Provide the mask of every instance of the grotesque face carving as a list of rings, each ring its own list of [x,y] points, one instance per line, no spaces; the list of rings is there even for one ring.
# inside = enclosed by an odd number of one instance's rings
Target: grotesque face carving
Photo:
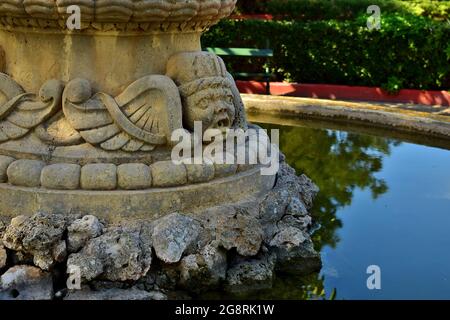
[[[167,75],[173,79],[179,87],[183,105],[183,115],[185,127],[190,130],[194,130],[194,122],[201,121],[203,125],[203,130],[212,129],[219,129],[224,130],[232,126],[235,118],[235,99],[232,88],[233,85],[228,77],[223,61],[215,55],[203,52],[187,52],[177,54],[169,59],[167,70]]]
[[[231,84],[227,78],[217,78],[213,79],[209,78],[209,80],[205,81],[196,88],[197,90],[190,95],[182,90],[182,93],[184,118],[185,126],[192,131],[194,127],[194,122],[201,121],[203,125],[203,130],[212,129],[223,129],[230,128],[234,120],[235,114],[235,110],[233,93],[231,89]]]

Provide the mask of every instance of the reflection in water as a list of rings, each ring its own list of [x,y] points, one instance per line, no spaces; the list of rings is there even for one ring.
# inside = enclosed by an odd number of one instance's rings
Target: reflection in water
[[[231,296],[216,291],[214,298],[279,299],[450,299],[450,257],[447,253],[450,246],[448,231],[450,227],[450,171],[448,167],[450,156],[448,141],[398,133],[369,127],[354,127],[347,124],[343,127],[312,121],[277,119],[262,119],[258,122],[289,124],[293,126],[271,125],[261,125],[268,129],[280,129],[280,144],[289,164],[300,173],[305,173],[322,189],[315,201],[313,210],[316,226],[313,237],[316,247],[321,253],[324,266],[320,274],[313,274],[306,277],[278,275],[271,290],[249,293],[245,296]],[[382,267],[383,281],[383,290],[368,290],[366,269],[370,264]]]
[[[285,154],[288,163],[295,168],[298,174],[305,173],[320,187],[320,191],[314,203],[313,215],[317,226],[313,239],[317,250],[321,251],[324,246],[336,247],[340,239],[336,233],[337,229],[342,228],[342,221],[336,217],[336,212],[341,208],[351,205],[355,188],[370,190],[374,200],[389,190],[385,181],[374,176],[381,170],[383,165],[383,158],[390,155],[392,147],[400,145],[398,141],[375,136],[363,135],[347,132],[322,129],[314,129],[303,127],[292,127],[263,124],[262,127],[266,129],[280,129],[280,149]],[[333,298],[336,292],[334,292],[325,297],[324,284],[324,275],[314,274],[307,277],[299,278],[291,277],[281,277],[276,280],[272,290],[265,292],[261,292],[257,298],[298,299]]]
[[[336,213],[338,209],[351,204],[354,188],[370,189],[374,200],[389,190],[384,180],[375,177],[374,173],[381,171],[383,157],[389,156],[393,145],[400,145],[397,141],[379,137],[321,129],[313,129],[301,127],[284,127],[269,125],[263,125],[265,129],[280,128],[280,147],[290,165],[294,167],[298,174],[305,173],[319,186],[320,191],[314,203],[313,214],[316,222],[320,228],[315,233],[316,249],[320,251],[324,245],[335,247],[339,240],[335,234],[335,230],[343,225],[336,217]]]

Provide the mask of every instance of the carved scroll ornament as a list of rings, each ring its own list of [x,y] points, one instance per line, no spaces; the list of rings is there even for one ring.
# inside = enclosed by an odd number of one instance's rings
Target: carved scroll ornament
[[[6,101],[0,106],[0,142],[2,142],[23,137],[32,129],[51,117],[60,108],[61,102],[61,95],[64,87],[62,82],[57,80],[52,80],[48,81],[42,86],[38,95],[28,93],[24,93],[23,89],[13,80],[7,75],[0,73],[0,89]]]
[[[106,150],[120,150],[132,152],[139,151],[152,151],[156,146],[167,144],[170,140],[170,134],[176,129],[182,128],[182,108],[177,87],[170,78],[158,75],[152,75],[140,79],[133,83],[121,94],[114,98],[104,93],[97,93],[93,95],[90,84],[87,80],[79,79],[73,80],[67,84],[63,97],[63,111],[66,118],[75,130],[77,130],[86,142],[97,145]]]

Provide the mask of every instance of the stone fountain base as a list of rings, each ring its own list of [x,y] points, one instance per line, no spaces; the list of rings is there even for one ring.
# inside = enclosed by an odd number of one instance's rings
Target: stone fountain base
[[[62,213],[89,214],[105,220],[111,223],[117,223],[140,219],[155,219],[176,211],[189,212],[203,210],[209,207],[241,201],[245,197],[256,197],[269,191],[274,186],[275,176],[263,176],[260,172],[261,168],[257,166],[227,177],[219,177],[207,182],[189,184],[187,173],[188,169],[182,166],[185,172],[181,172],[179,180],[180,186],[164,188],[144,188],[140,190],[115,190],[111,191],[75,190],[54,190],[43,187],[32,187],[18,186],[7,183],[0,183],[0,211],[2,216],[12,217],[26,213],[43,212],[55,214]],[[60,179],[61,167],[57,165],[58,179]],[[163,162],[168,168],[172,166],[170,162]],[[98,183],[98,174],[94,174],[95,182]],[[112,169],[120,172],[115,165],[111,165]],[[198,201],[198,195],[201,195],[202,201]],[[138,171],[141,176],[143,171]],[[215,173],[213,168],[210,172]],[[199,169],[205,166],[198,166]],[[174,167],[179,171],[179,167]]]
[[[90,215],[38,213],[30,217],[19,216],[0,227],[0,235],[4,242],[0,249],[0,299],[124,299],[129,300],[170,299],[192,296],[211,290],[216,290],[241,293],[270,287],[275,272],[306,274],[320,269],[321,263],[319,254],[315,251],[308,231],[311,225],[311,218],[308,212],[318,189],[307,176],[296,176],[294,170],[283,162],[274,187],[261,194],[254,194],[233,202],[194,211],[184,210],[158,218],[142,220],[125,219],[118,224]],[[77,274],[74,270],[78,270],[82,284],[79,290],[69,290],[64,286],[68,277],[74,278]],[[237,176],[242,179],[253,174],[250,170]]]
[[[12,219],[0,228],[0,299],[153,299],[172,298],[174,290],[182,290],[189,295],[213,289],[236,291],[256,289],[269,285],[276,271],[305,273],[320,268],[320,257],[314,250],[308,230],[312,218],[307,214],[318,188],[305,176],[298,177],[285,163],[277,176],[261,176],[260,167],[215,164],[195,165],[173,165],[171,154],[178,148],[174,137],[182,138],[183,156],[190,159],[200,143],[205,149],[221,145],[217,154],[222,154],[221,138],[230,131],[245,133],[246,159],[271,147],[269,141],[250,128],[239,92],[223,61],[216,55],[202,51],[200,38],[203,32],[233,11],[237,0],[83,1],[69,17],[66,1],[41,0],[37,1],[13,1],[0,7],[0,219]],[[78,17],[78,26],[67,23]],[[258,147],[253,143],[258,135]]]

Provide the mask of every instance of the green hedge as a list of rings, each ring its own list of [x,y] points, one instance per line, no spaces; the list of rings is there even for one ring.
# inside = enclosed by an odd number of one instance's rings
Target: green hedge
[[[406,13],[418,15],[444,20],[450,18],[450,1],[446,0],[344,0],[247,0],[238,2],[238,10],[242,13],[267,13],[272,14],[279,18],[294,20],[301,20],[305,21],[316,20],[327,20],[331,19],[344,20],[353,19],[359,15],[365,13],[369,5],[379,5],[383,13]]]
[[[361,16],[352,21],[315,21],[311,22],[255,21],[251,20],[241,21],[224,21],[210,30],[203,38],[203,46],[226,47],[246,47],[265,48],[269,42],[275,56],[269,61],[269,65],[279,78],[294,82],[307,83],[321,83],[374,86],[381,86],[392,91],[402,88],[431,89],[450,88],[450,24],[435,22],[429,19],[411,15],[407,16],[394,14],[383,16],[381,31],[369,31],[366,26],[366,17]],[[250,71],[245,68],[252,67],[261,68],[263,62],[238,58],[228,58],[227,65],[233,71]]]
[[[323,0],[319,1],[315,0],[278,0],[268,2],[266,10],[277,17],[290,20],[301,20],[305,21],[322,20],[329,20],[333,19],[338,20],[352,20],[361,15],[362,14],[366,14],[367,8],[371,5],[379,5],[383,14],[385,13],[402,12],[405,8],[404,3],[400,1],[378,0],[335,0],[337,1]]]
[[[450,17],[450,1],[448,0],[401,0],[406,3],[409,11],[414,13],[420,15],[436,19],[444,20],[448,20]]]

